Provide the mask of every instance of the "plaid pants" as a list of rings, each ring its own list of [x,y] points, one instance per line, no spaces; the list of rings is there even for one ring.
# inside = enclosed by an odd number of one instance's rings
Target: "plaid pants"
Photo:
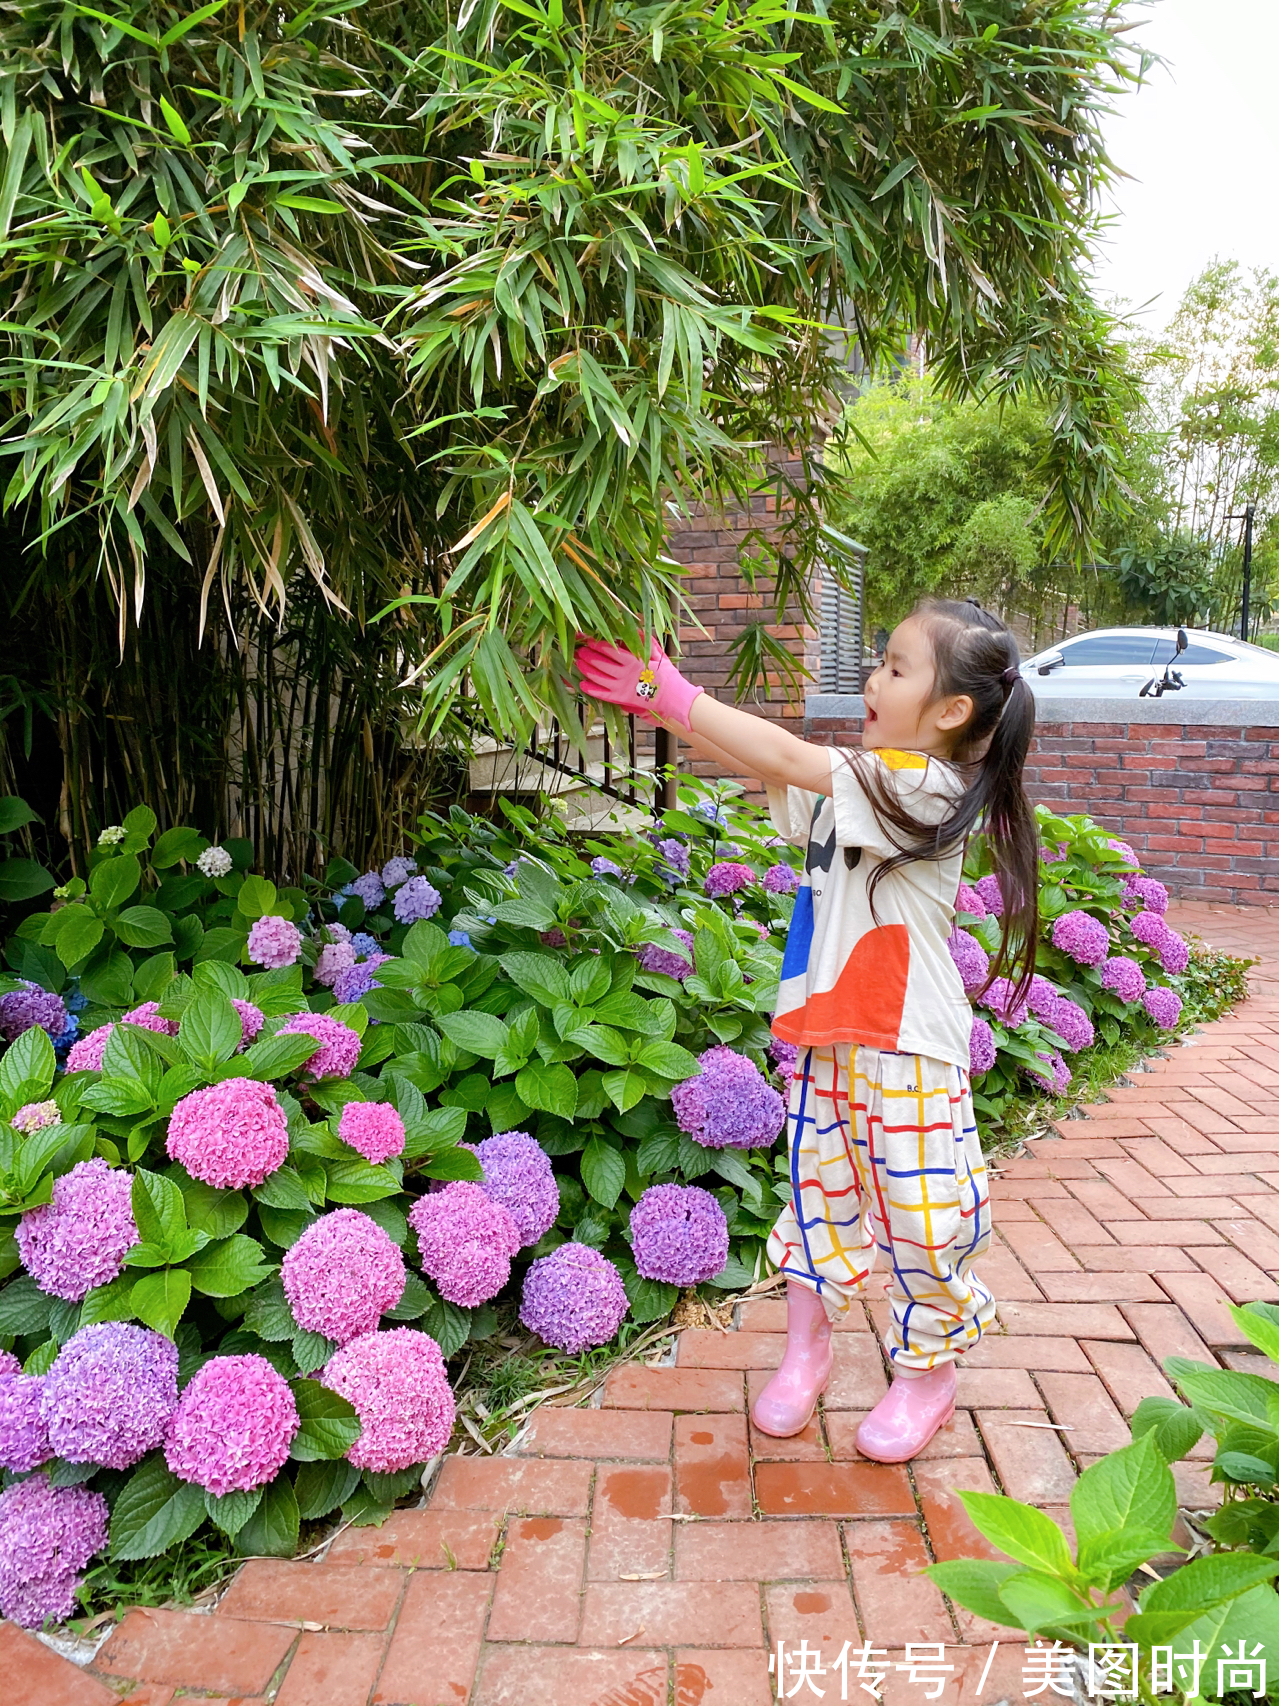
[[[769,1237],[768,1255],[781,1272],[819,1292],[832,1316],[845,1313],[868,1279],[881,1249],[891,1265],[891,1325],[887,1342],[894,1368],[918,1372],[957,1359],[994,1319],[995,1303],[972,1269],[973,1260],[989,1247],[991,1229],[986,1170],[974,1119],[968,1076],[961,1068],[928,1058],[842,1044],[800,1052],[788,1111],[792,1197]]]

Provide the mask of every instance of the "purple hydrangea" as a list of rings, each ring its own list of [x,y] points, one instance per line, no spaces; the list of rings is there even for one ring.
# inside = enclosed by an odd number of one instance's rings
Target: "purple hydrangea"
[[[520,1130],[497,1134],[479,1143],[474,1149],[483,1169],[482,1187],[485,1193],[507,1210],[525,1247],[535,1245],[554,1223],[561,1205],[550,1158],[531,1135]]]
[[[60,1123],[62,1119],[61,1112],[56,1101],[50,1099],[39,1103],[27,1103],[18,1108],[9,1121],[11,1127],[26,1136],[38,1130],[49,1128]]]
[[[1147,989],[1142,997],[1142,1005],[1152,1020],[1163,1029],[1173,1030],[1179,1022],[1183,1004],[1178,993],[1170,988],[1156,985]]]
[[[967,931],[953,929],[948,940],[948,947],[952,958],[958,970],[965,993],[972,996],[982,989],[986,982],[989,970],[989,956],[979,941]]]
[[[383,987],[374,975],[376,968],[391,956],[376,952],[365,960],[339,973],[333,987],[334,999],[341,1004],[357,1002],[372,989]]]
[[[729,1253],[728,1221],[718,1200],[705,1188],[672,1184],[652,1186],[643,1193],[629,1215],[633,1254],[638,1272],[646,1278],[681,1287],[697,1286],[722,1272]]]
[[[131,1208],[132,1177],[126,1170],[112,1169],[104,1158],[96,1157],[78,1163],[53,1183],[52,1201],[23,1214],[16,1229],[17,1246],[24,1266],[41,1290],[66,1301],[79,1302],[93,1289],[114,1280],[123,1269],[125,1254],[139,1239]]]
[[[1027,1004],[1032,1015],[1036,1018],[1045,1020],[1061,996],[1060,990],[1046,978],[1036,972],[1032,978],[1027,994]]]
[[[267,915],[256,920],[249,931],[247,946],[248,957],[253,962],[271,970],[282,969],[294,964],[300,956],[302,944],[301,932],[293,922],[281,916]]]
[[[622,868],[613,861],[603,856],[596,856],[591,859],[590,866],[593,875],[597,877],[606,876],[612,876],[620,878],[624,876]]]
[[[262,1010],[250,1001],[239,998],[231,998],[233,1007],[241,1019],[241,1039],[236,1052],[243,1052],[255,1042],[263,1027],[265,1016]]]
[[[277,1034],[308,1034],[317,1038],[317,1048],[304,1064],[303,1074],[306,1079],[346,1078],[355,1067],[361,1050],[361,1038],[354,1029],[325,1014],[302,1012],[289,1017]]]
[[[784,1099],[772,1088],[753,1061],[722,1044],[708,1049],[699,1058],[701,1072],[674,1087],[671,1100],[679,1127],[703,1146],[747,1148],[772,1145],[786,1121]]]
[[[1001,916],[1004,910],[1004,899],[998,877],[992,873],[980,879],[974,886],[974,890],[989,915]]]
[[[396,1109],[388,1102],[349,1102],[342,1108],[337,1135],[371,1163],[378,1164],[402,1153],[406,1138],[404,1123]]]
[[[37,1629],[48,1619],[65,1620],[75,1611],[79,1572],[107,1542],[108,1508],[104,1496],[80,1485],[53,1489],[45,1475],[35,1475],[9,1486],[0,1496],[0,1614],[23,1627]]]
[[[1139,1000],[1146,990],[1146,982],[1141,966],[1134,960],[1126,956],[1112,956],[1105,960],[1100,967],[1100,979],[1103,987],[1109,989],[1122,1001],[1130,1004]]]
[[[0,1349],[0,1378],[13,1374],[21,1373],[22,1364],[15,1354],[11,1351]]]
[[[420,1197],[408,1217],[418,1237],[422,1269],[434,1280],[442,1298],[464,1307],[476,1307],[497,1295],[510,1277],[510,1259],[521,1246],[520,1234],[508,1210],[489,1196],[479,1185],[464,1181],[449,1182],[443,1190]]]
[[[525,1278],[519,1321],[547,1344],[572,1355],[613,1340],[627,1312],[628,1303],[621,1276],[614,1263],[589,1246],[572,1240],[532,1263]]]
[[[676,837],[668,837],[657,841],[656,850],[664,862],[665,869],[660,874],[679,880],[688,878],[690,867],[690,853],[686,845]]]
[[[176,1345],[159,1333],[135,1324],[115,1321],[81,1327],[61,1349],[45,1380],[41,1410],[54,1453],[72,1463],[94,1462],[116,1470],[128,1468],[161,1444],[178,1401],[178,1353]]]
[[[44,1377],[24,1375],[16,1358],[12,1358],[12,1369],[6,1364],[0,1375],[0,1467],[14,1472],[25,1473],[38,1467],[55,1455],[42,1414]]]
[[[386,1231],[368,1215],[350,1207],[329,1211],[310,1225],[284,1254],[280,1277],[294,1317],[300,1327],[341,1343],[376,1329],[382,1315],[397,1307],[406,1286],[406,1271],[403,1256]]]
[[[439,909],[442,897],[439,892],[425,877],[417,876],[406,881],[396,892],[393,905],[395,917],[400,923],[411,923],[431,918]]]
[[[72,1073],[84,1070],[100,1070],[107,1044],[115,1028],[114,1023],[109,1022],[92,1031],[74,1043],[67,1056],[66,1071]]]
[[[9,1043],[28,1030],[37,1027],[44,1029],[51,1038],[59,1037],[66,1028],[68,1020],[67,1009],[59,996],[45,991],[39,984],[23,979],[21,989],[0,996],[0,1035]]]
[[[1073,910],[1061,915],[1052,923],[1051,936],[1053,945],[1079,963],[1089,966],[1099,966],[1108,955],[1110,943],[1106,926],[1083,910]]]
[[[752,885],[758,880],[755,871],[745,864],[730,862],[720,862],[712,865],[708,871],[703,885],[705,893],[712,898],[721,898],[735,893]]]
[[[1167,912],[1169,901],[1169,892],[1165,885],[1155,879],[1145,876],[1129,876],[1124,883],[1122,897],[1125,906],[1133,910],[1141,909],[1161,915]]]
[[[123,1014],[122,1022],[130,1023],[155,1033],[176,1037],[179,1031],[178,1021],[161,1017],[158,1002],[148,1001]]]
[[[314,969],[314,981],[323,987],[333,988],[340,973],[355,966],[357,958],[356,949],[350,942],[332,942],[323,946],[317,958]]]
[[[638,956],[639,964],[644,971],[664,974],[682,981],[694,971],[693,957],[694,937],[690,932],[681,928],[674,928],[671,933],[680,940],[688,951],[687,958],[672,950],[649,944],[641,949]]]
[[[994,979],[980,999],[1004,1024],[1014,1028],[1023,1022],[1027,1013],[1027,1004],[1025,998],[1017,999],[1015,986],[1009,978],[1002,977]]]
[[[1047,1052],[1036,1050],[1037,1058],[1046,1066],[1046,1073],[1029,1071],[1028,1076],[1045,1090],[1058,1095],[1064,1094],[1071,1084],[1072,1074],[1059,1052],[1052,1050]]]
[[[386,890],[395,888],[414,876],[417,869],[415,859],[398,855],[389,860],[382,869],[381,880]]]
[[[1135,867],[1139,867],[1140,862],[1134,851],[1128,843],[1118,839],[1108,838],[1107,845],[1113,850],[1120,853],[1125,862]]]
[[[351,892],[361,900],[368,912],[375,911],[382,903],[385,897],[385,886],[378,871],[371,870],[358,877],[351,885]]]
[[[1058,996],[1046,1013],[1038,1015],[1047,1026],[1060,1038],[1068,1051],[1073,1052],[1092,1046],[1095,1041],[1095,1030],[1091,1019],[1084,1009],[1066,997]]]
[[[215,1356],[197,1370],[181,1396],[169,1426],[164,1448],[165,1461],[175,1477],[201,1486],[218,1498],[234,1491],[250,1491],[273,1479],[287,1461],[300,1421],[294,1396],[286,1380],[259,1354]]]
[[[794,1043],[775,1037],[770,1040],[768,1051],[774,1062],[778,1075],[784,1080],[789,1081],[794,1077],[799,1055],[799,1046]]]
[[[271,1085],[247,1078],[232,1078],[191,1092],[176,1103],[167,1127],[167,1151],[171,1159],[180,1162],[191,1176],[217,1189],[239,1189],[258,1186],[287,1159],[288,1150],[287,1118]]]
[[[970,1073],[974,1076],[982,1075],[994,1066],[996,1058],[996,1046],[993,1031],[989,1023],[978,1016],[973,1016],[970,1043]]]
[[[567,946],[567,937],[562,929],[558,927],[554,927],[539,934],[539,939],[543,945],[555,948],[562,948]]]
[[[979,921],[988,916],[988,908],[976,888],[965,882],[961,882],[958,889],[955,904],[955,912],[973,916]]]
[[[455,1418],[455,1405],[439,1345],[429,1335],[406,1326],[383,1332],[371,1332],[355,1338],[333,1355],[321,1376],[322,1383],[352,1403],[361,1424],[361,1434],[345,1455],[355,1467],[378,1473],[395,1473],[441,1454],[449,1442]]]
[[[1065,843],[1059,843],[1052,847],[1042,845],[1039,857],[1044,864],[1052,864],[1065,861],[1069,846]]]
[[[1169,928],[1158,948],[1160,962],[1164,972],[1170,975],[1178,975],[1185,972],[1189,963],[1189,946],[1183,937]]]
[[[782,894],[794,894],[798,889],[800,881],[799,874],[792,866],[786,863],[778,863],[769,867],[765,872],[763,878],[763,887],[767,892]]]

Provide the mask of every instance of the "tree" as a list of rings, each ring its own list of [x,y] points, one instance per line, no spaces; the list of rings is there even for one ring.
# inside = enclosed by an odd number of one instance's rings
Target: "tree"
[[[397,613],[377,644],[380,666],[420,682],[428,731],[454,728],[461,684],[497,728],[526,730],[544,704],[573,726],[565,666],[579,627],[628,640],[673,626],[680,576],[662,552],[668,520],[693,503],[745,502],[770,479],[768,445],[804,446],[815,487],[822,472],[811,429],[844,376],[844,346],[830,328],[849,325],[872,365],[914,331],[925,336],[945,392],[1043,397],[1052,412],[1042,477],[1046,546],[1086,552],[1100,516],[1125,501],[1116,470],[1129,381],[1085,278],[1092,212],[1110,170],[1098,128],[1111,91],[1141,73],[1120,4],[1099,0],[917,0],[833,0],[809,16],[777,1],[492,1],[363,8],[354,0],[209,3],[185,15],[158,0],[95,8],[36,0],[0,22],[0,238],[8,301],[0,381],[12,474],[4,501],[31,567],[28,612],[48,590],[109,598],[123,649],[156,592],[250,659],[304,585],[315,619],[366,625],[387,605]],[[787,545],[765,564],[778,610],[805,605],[812,562],[838,560],[839,544],[810,496]],[[231,675],[250,699],[262,682],[247,665]],[[400,708],[384,693],[374,706],[391,729]]]

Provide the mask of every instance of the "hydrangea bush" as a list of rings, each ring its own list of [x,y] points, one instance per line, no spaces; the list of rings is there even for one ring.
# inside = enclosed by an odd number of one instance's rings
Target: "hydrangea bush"
[[[88,875],[58,891],[54,910],[27,918],[6,948],[7,1048],[0,1061],[0,1438],[6,1487],[35,1487],[0,1513],[0,1610],[32,1624],[67,1614],[84,1559],[103,1542],[120,1562],[154,1556],[212,1524],[244,1554],[291,1555],[307,1522],[381,1519],[450,1440],[454,1419],[448,1361],[515,1321],[570,1358],[670,1312],[682,1286],[744,1287],[763,1272],[764,1240],[789,1189],[781,1133],[795,1051],[768,1030],[800,857],[727,790],[716,804],[693,782],[651,831],[579,838],[506,802],[502,825],[462,813],[424,819],[416,849],[364,873],[339,861],[306,893],[248,873],[248,844],[167,830],[142,808],[97,847]],[[1002,901],[980,844],[972,849],[955,940],[956,961],[977,1004],[972,1065],[985,1118],[1032,1085],[1062,1089],[1077,1051],[1122,1033],[1154,1038],[1178,1023],[1188,949],[1166,924],[1160,890],[1088,820],[1045,818],[1044,939],[1036,983],[1020,1005],[1004,983],[982,992]],[[40,1552],[67,1512],[77,1544]]]

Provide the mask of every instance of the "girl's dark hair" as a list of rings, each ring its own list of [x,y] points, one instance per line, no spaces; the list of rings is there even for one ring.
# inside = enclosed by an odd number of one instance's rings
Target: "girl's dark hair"
[[[1038,930],[1039,833],[1022,781],[1023,768],[1036,723],[1033,691],[1020,673],[1019,649],[1005,622],[973,601],[930,599],[922,601],[913,613],[929,633],[935,665],[934,700],[960,694],[972,698],[974,710],[951,757],[967,784],[949,814],[935,826],[917,823],[879,768],[856,762],[852,769],[898,851],[878,865],[869,882],[869,897],[873,911],[875,890],[883,877],[913,860],[943,858],[979,829],[988,835],[1003,898],[1000,946],[990,965],[989,982],[1000,976],[1011,978],[1019,1001],[1034,975]]]

